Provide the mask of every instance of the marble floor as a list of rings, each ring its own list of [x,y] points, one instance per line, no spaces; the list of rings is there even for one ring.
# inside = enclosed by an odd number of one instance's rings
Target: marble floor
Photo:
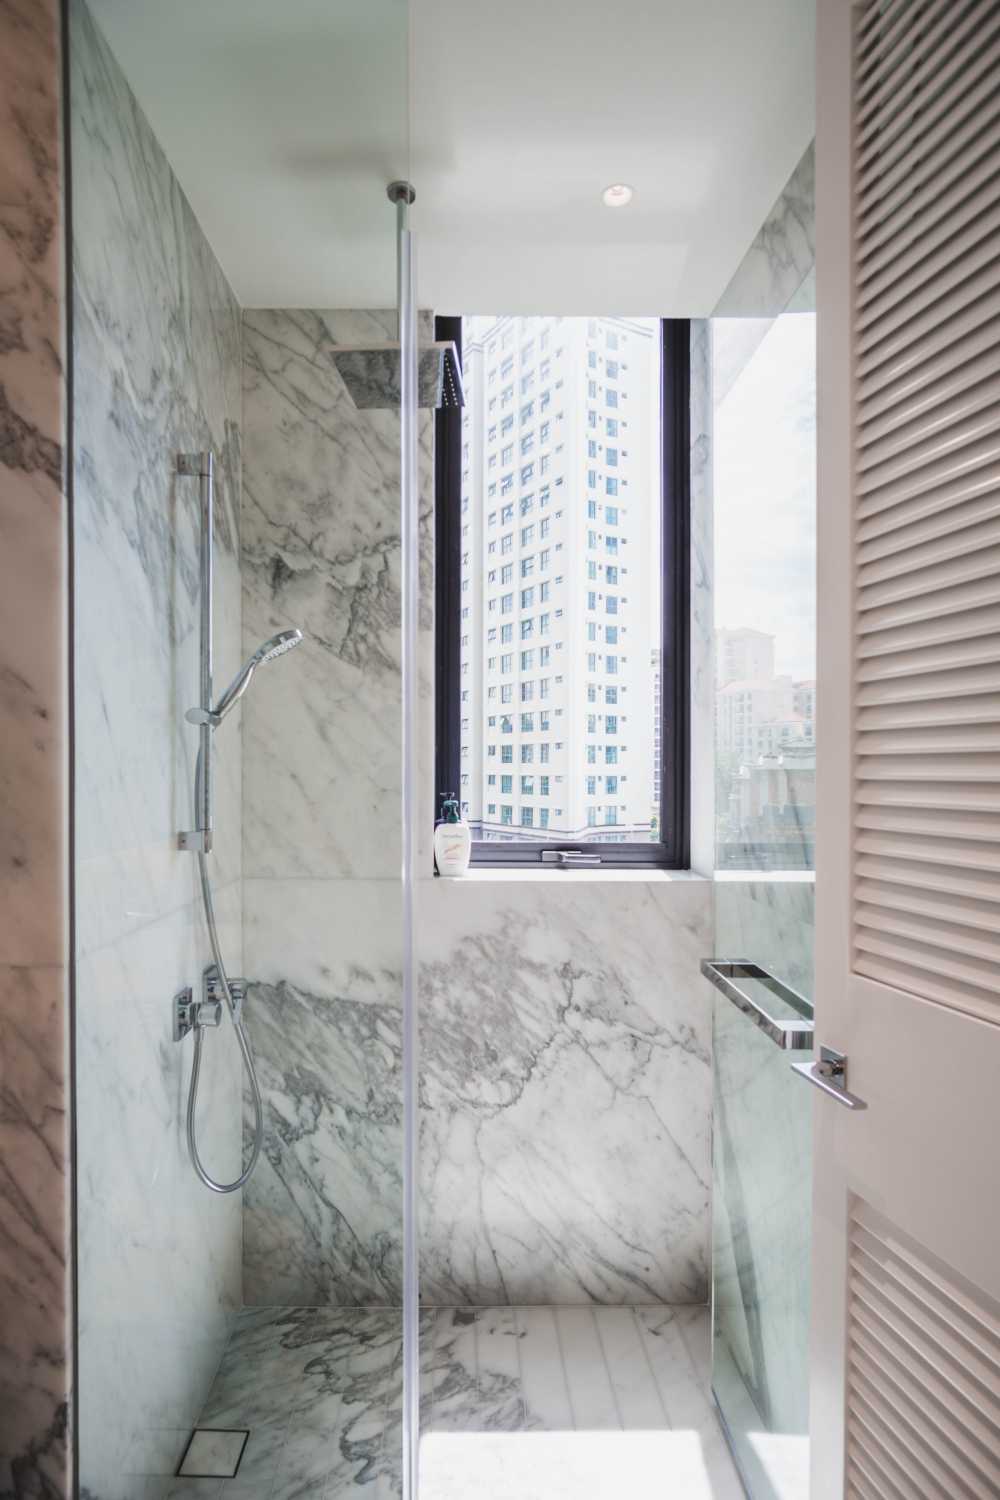
[[[535,1307],[429,1310],[422,1315],[421,1500],[704,1500],[740,1500],[743,1494],[719,1429],[708,1389],[708,1317],[705,1309],[644,1307]],[[156,1500],[391,1500],[400,1493],[401,1333],[399,1310],[247,1309],[240,1316],[203,1412],[200,1426],[251,1429],[238,1475],[233,1478],[166,1481]]]

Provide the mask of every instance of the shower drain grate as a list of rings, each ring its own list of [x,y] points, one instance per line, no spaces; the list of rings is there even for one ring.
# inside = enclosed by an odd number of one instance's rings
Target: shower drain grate
[[[177,1472],[178,1477],[193,1478],[230,1478],[237,1474],[250,1434],[249,1429],[228,1429],[196,1428],[192,1434]]]

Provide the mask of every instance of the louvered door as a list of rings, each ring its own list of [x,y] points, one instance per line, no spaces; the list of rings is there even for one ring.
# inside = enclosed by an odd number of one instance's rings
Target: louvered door
[[[868,1108],[850,1112],[828,1093],[816,1098],[811,1500],[939,1500],[1000,1494],[1000,0],[819,0],[817,147],[819,630],[817,749],[817,1037],[847,1057],[847,1086]]]

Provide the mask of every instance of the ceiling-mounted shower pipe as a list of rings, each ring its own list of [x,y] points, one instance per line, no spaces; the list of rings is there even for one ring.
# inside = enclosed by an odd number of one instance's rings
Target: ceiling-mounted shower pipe
[[[337,345],[330,356],[355,406],[362,410],[398,410],[401,401],[400,340],[372,342],[362,345]],[[417,405],[424,409],[464,406],[464,393],[460,364],[456,347],[452,340],[420,344],[417,354]],[[389,201],[396,207],[397,238],[408,229],[408,210],[415,200],[415,189],[410,182],[400,179],[389,183],[386,190]]]

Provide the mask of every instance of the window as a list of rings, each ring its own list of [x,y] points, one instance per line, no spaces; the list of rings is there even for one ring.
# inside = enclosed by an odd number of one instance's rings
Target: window
[[[491,341],[523,354],[501,393],[511,407],[497,419],[506,425],[516,409],[510,388],[521,388],[521,428],[502,426],[504,449],[496,477],[503,491],[498,510],[489,510],[488,444],[462,464],[461,425],[486,431],[490,393],[481,388],[483,360],[466,359],[466,412],[444,409],[437,414],[436,612],[438,784],[460,785],[472,827],[475,864],[531,864],[559,845],[595,852],[605,864],[683,867],[687,864],[687,789],[688,367],[688,322],[601,318],[586,320],[567,318],[539,366],[537,393],[523,355],[539,348],[547,320],[525,317],[438,319],[438,338],[485,351]],[[617,408],[646,413],[660,393],[660,423],[622,421]],[[552,390],[559,391],[560,412],[525,430]],[[489,670],[490,630],[503,647],[499,674]],[[627,338],[627,364],[605,354]],[[504,771],[499,789],[490,788],[486,769]],[[490,536],[501,556],[489,557]]]

